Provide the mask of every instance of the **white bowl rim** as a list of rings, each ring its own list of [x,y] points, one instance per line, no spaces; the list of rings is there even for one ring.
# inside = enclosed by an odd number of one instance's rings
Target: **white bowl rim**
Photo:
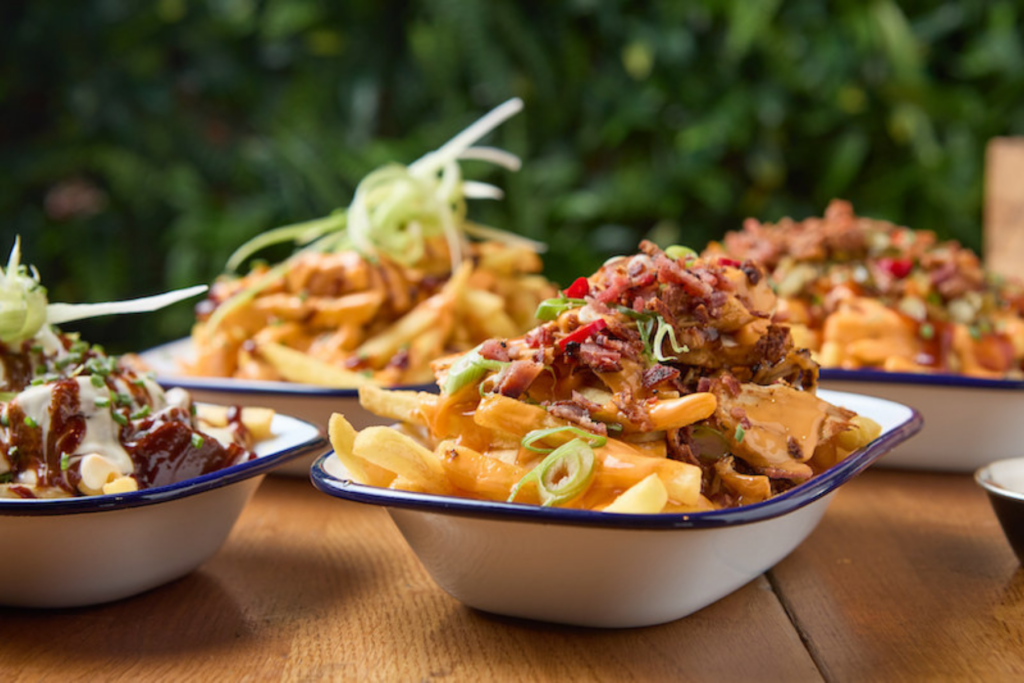
[[[819,373],[819,381],[844,381],[891,384],[901,384],[958,388],[978,388],[1008,390],[1024,390],[1024,380],[987,378],[946,373],[925,373],[893,372],[875,369],[855,369],[827,368],[821,367]]]
[[[125,493],[67,498],[25,499],[0,499],[0,516],[46,516],[103,512],[156,504],[187,497],[236,483],[265,473],[283,463],[326,447],[328,443],[320,429],[310,422],[286,415],[275,414],[275,421],[280,420],[283,424],[281,433],[286,434],[299,429],[309,434],[301,440],[278,451],[259,456],[252,460],[168,485]]]
[[[490,501],[405,491],[364,485],[336,477],[325,470],[326,460],[335,454],[332,450],[318,457],[312,466],[310,475],[314,487],[326,494],[355,502],[450,515],[493,519],[505,521],[608,528],[660,530],[677,529],[708,529],[754,523],[785,515],[831,493],[865,469],[895,446],[914,435],[922,428],[923,420],[920,414],[912,408],[898,403],[910,413],[906,420],[825,472],[764,502],[733,508],[705,512],[640,514],[622,514]]]
[[[166,388],[178,387],[188,390],[198,390],[228,392],[242,394],[281,395],[293,395],[323,397],[354,398],[358,396],[358,388],[336,388],[291,382],[260,380],[247,380],[231,378],[182,375],[156,371],[154,378],[157,383]],[[145,360],[149,356],[160,354],[174,355],[177,350],[192,340],[186,337],[142,352],[138,355]],[[439,388],[435,382],[419,384],[403,385],[386,388],[434,393],[439,393]]]
[[[994,479],[992,469],[1000,466],[1013,465],[1024,470],[1024,457],[998,459],[977,469],[974,474],[974,478],[977,484],[993,495],[1003,498],[1024,502],[1024,492],[1004,487]]]

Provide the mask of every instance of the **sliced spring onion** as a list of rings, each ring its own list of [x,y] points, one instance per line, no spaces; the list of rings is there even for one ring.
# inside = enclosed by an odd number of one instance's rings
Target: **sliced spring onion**
[[[685,261],[698,258],[698,254],[694,249],[680,245],[671,245],[665,249],[665,254],[671,258],[677,260],[682,259]]]
[[[512,488],[507,502],[514,502],[522,486],[531,481],[535,482],[543,507],[560,505],[572,500],[585,492],[593,479],[595,458],[592,448],[583,439],[574,439],[556,448]]]
[[[543,300],[539,305],[535,313],[535,317],[539,320],[546,321],[551,321],[556,319],[564,312],[573,308],[577,308],[586,304],[586,300],[579,298],[572,298],[563,296]]]
[[[734,436],[734,440],[738,443],[742,443],[745,436],[745,430],[742,425],[737,425]]]
[[[511,363],[483,358],[479,352],[479,346],[461,355],[459,359],[455,361],[449,369],[443,389],[444,393],[452,395],[462,388],[479,380],[489,371],[501,369]]]
[[[600,435],[594,434],[576,426],[567,425],[552,428],[529,431],[520,443],[525,449],[540,453],[549,453],[556,449],[534,446],[533,444],[555,434],[562,433],[571,433],[583,439],[591,446],[597,448],[604,446],[607,442],[607,438]]]

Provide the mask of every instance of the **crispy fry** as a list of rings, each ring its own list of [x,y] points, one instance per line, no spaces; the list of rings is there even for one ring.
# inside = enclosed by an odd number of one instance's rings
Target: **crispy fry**
[[[717,400],[713,394],[704,392],[691,394],[678,398],[658,401],[649,410],[650,416],[654,430],[674,429],[689,425],[709,417],[714,413],[717,407]]]
[[[354,388],[371,384],[371,379],[359,373],[349,371],[323,362],[302,352],[280,344],[266,343],[258,346],[259,353],[268,362],[287,380],[320,386],[348,388]]]
[[[643,514],[649,514],[661,512],[668,501],[668,493],[660,478],[652,473],[621,494],[602,511],[606,512]]]
[[[377,415],[397,422],[424,425],[425,421],[420,410],[421,400],[425,400],[418,392],[399,390],[388,391],[373,385],[365,385],[359,388],[359,397],[360,405],[369,411]]]
[[[368,427],[357,433],[352,446],[352,453],[361,459],[391,472],[416,486],[421,490],[439,494],[452,493],[452,487],[445,475],[444,470],[437,455],[407,435],[386,427]]]
[[[503,501],[507,499],[511,488],[528,473],[526,468],[508,464],[496,458],[487,456],[473,449],[463,446],[452,440],[440,442],[436,449],[445,472],[450,481],[458,488],[473,494],[489,499]]]

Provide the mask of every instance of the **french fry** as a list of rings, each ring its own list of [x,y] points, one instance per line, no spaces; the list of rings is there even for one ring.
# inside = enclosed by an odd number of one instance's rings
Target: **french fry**
[[[335,413],[329,418],[328,429],[328,436],[336,455],[351,476],[354,481],[365,484],[384,487],[389,485],[394,478],[394,474],[363,459],[355,454],[354,448],[357,432],[342,414]]]
[[[669,497],[666,488],[657,474],[651,474],[622,493],[602,511],[607,512],[634,514],[651,514],[660,512],[664,509]]]
[[[868,444],[880,435],[881,431],[881,426],[875,421],[863,416],[857,415],[851,419],[852,428],[842,432],[837,436],[836,444],[841,448],[851,452],[856,450]]]
[[[277,343],[264,343],[257,346],[259,354],[277,370],[283,378],[289,381],[336,388],[355,388],[372,384],[372,379],[363,375],[324,362],[295,349]]]
[[[457,488],[488,499],[503,501],[507,499],[513,486],[529,472],[526,468],[509,464],[462,445],[452,440],[439,443],[436,451],[440,456],[440,461],[448,478]],[[518,499],[521,503],[526,501],[525,496]]]
[[[653,426],[653,430],[662,430],[675,429],[689,425],[712,416],[717,408],[717,400],[712,393],[703,392],[686,395],[679,398],[658,401],[648,410]]]
[[[377,415],[397,422],[424,425],[425,421],[420,410],[421,401],[435,400],[433,396],[424,396],[418,392],[403,390],[387,390],[371,384],[359,387],[359,397],[360,405],[367,410]]]
[[[393,429],[373,426],[365,428],[356,435],[352,447],[352,453],[359,458],[391,472],[415,486],[419,490],[439,494],[452,493],[452,487],[436,454],[421,445],[415,440]]]

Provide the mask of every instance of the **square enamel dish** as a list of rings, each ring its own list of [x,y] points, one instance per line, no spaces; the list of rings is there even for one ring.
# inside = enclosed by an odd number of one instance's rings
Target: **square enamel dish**
[[[0,536],[9,550],[0,562],[0,606],[62,608],[104,603],[138,594],[190,573],[218,551],[265,474],[286,461],[326,450],[328,446],[320,430],[310,423],[279,414],[272,421],[273,438],[258,443],[254,460],[170,485],[121,494],[59,499],[0,499]]]
[[[282,414],[292,415],[311,422],[325,432],[332,412],[344,413],[356,429],[386,424],[386,420],[362,408],[358,399],[358,391],[354,389],[337,389],[287,382],[242,380],[230,378],[195,377],[181,374],[181,363],[190,360],[193,356],[191,339],[185,338],[143,352],[138,355],[156,374],[156,381],[165,388],[180,387],[188,390],[195,400],[225,405],[259,406],[273,409]],[[274,471],[277,473],[308,478],[313,456],[288,461]],[[438,387],[434,384],[401,387],[412,390],[438,392]]]
[[[702,513],[630,515],[502,503],[401,491],[351,483],[333,451],[318,458],[312,469],[313,484],[321,491],[341,499],[384,506],[424,567],[440,587],[469,607],[509,616],[591,627],[638,627],[671,621],[691,614],[745,585],[788,555],[817,525],[834,493],[842,485],[920,429],[922,418],[911,408],[881,399],[821,390],[820,397],[878,421],[884,429],[878,439],[819,476],[768,501],[743,507]]]
[[[879,463],[880,467],[969,473],[994,460],[1017,456],[1020,451],[1020,431],[1018,422],[1024,414],[1024,381],[989,379],[954,375],[899,373],[869,370],[823,369],[820,374],[820,386],[824,389],[858,393],[887,399],[914,407],[924,418],[924,428],[914,440],[895,449]]]

